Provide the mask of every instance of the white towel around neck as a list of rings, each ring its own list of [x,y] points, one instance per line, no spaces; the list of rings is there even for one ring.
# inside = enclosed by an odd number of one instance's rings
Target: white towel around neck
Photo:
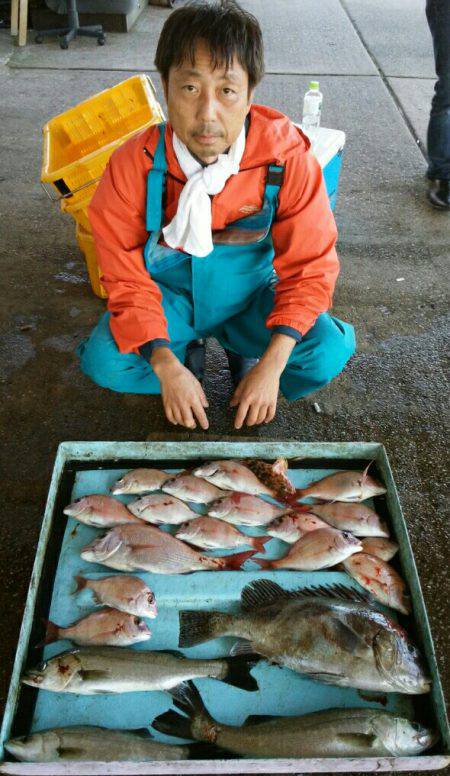
[[[206,256],[213,250],[211,202],[209,195],[217,194],[222,190],[230,176],[238,173],[240,164],[245,148],[246,138],[244,125],[240,134],[226,154],[219,154],[216,162],[204,167],[193,157],[184,143],[173,132],[173,147],[180,166],[187,179],[180,195],[177,212],[171,222],[163,230],[164,239],[169,246],[175,249],[182,248],[185,252],[200,257]]]

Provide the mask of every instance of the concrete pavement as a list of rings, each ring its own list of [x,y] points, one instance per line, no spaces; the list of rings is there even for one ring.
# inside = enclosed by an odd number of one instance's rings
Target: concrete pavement
[[[448,524],[444,519],[447,386],[444,370],[444,345],[448,329],[448,288],[443,277],[449,250],[449,217],[430,208],[425,200],[423,147],[430,99],[434,82],[431,43],[421,0],[359,0],[254,1],[242,3],[259,17],[265,35],[267,74],[256,95],[256,101],[273,106],[300,120],[303,94],[311,77],[319,76],[324,97],[323,124],[346,131],[347,142],[336,214],[342,271],[335,299],[335,314],[356,324],[359,351],[339,380],[315,396],[290,406],[281,399],[277,419],[268,427],[244,430],[245,435],[263,439],[338,440],[377,440],[385,444],[395,472],[431,620],[442,676],[448,694]],[[3,628],[0,696],[5,699],[38,533],[57,444],[64,439],[145,439],[150,432],[177,438],[162,416],[159,399],[111,394],[90,384],[78,371],[73,348],[91,329],[105,305],[90,293],[83,260],[76,246],[73,222],[48,201],[39,185],[41,126],[52,116],[137,71],[149,71],[162,101],[159,79],[152,70],[156,41],[168,10],[149,6],[131,34],[110,34],[103,49],[82,38],[62,52],[55,41],[12,50],[6,31],[0,32],[0,99],[3,120],[0,141],[0,197],[3,303],[1,307],[0,362],[2,366],[2,427],[4,431],[3,500],[7,507],[0,529]],[[209,344],[206,390],[210,400],[211,435],[232,434],[232,416],[226,405],[223,388],[231,390],[222,353],[213,342]],[[319,401],[324,413],[316,415],[311,402]]]

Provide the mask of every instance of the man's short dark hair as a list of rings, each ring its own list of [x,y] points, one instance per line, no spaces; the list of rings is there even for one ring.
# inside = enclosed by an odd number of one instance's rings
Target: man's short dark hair
[[[155,57],[155,65],[164,81],[168,82],[169,71],[172,66],[179,67],[186,61],[190,61],[194,66],[196,46],[202,41],[209,47],[213,68],[221,67],[230,68],[234,55],[248,75],[248,85],[249,93],[261,80],[264,73],[264,59],[262,33],[257,19],[251,14],[244,10],[233,0],[220,0],[216,2],[208,2],[204,0],[194,0],[172,12],[165,23],[160,36]]]

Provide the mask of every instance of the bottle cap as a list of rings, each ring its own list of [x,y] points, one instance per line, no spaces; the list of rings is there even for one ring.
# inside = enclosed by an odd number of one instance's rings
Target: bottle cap
[[[319,88],[319,82],[317,81],[311,81],[309,84],[309,89],[316,90],[320,89]]]

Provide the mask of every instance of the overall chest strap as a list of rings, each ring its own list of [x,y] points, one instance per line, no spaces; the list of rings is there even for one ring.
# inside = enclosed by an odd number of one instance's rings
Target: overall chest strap
[[[159,133],[159,138],[154,157],[152,169],[148,172],[147,185],[146,218],[146,228],[148,232],[158,232],[162,229],[163,223],[163,205],[166,186],[166,181],[167,165],[165,151],[165,130],[166,124],[164,122],[158,125]]]
[[[279,166],[271,163],[268,167],[265,185],[264,199],[269,201],[272,206],[272,213],[274,217],[278,207],[278,194],[283,181],[284,173],[284,166]]]

